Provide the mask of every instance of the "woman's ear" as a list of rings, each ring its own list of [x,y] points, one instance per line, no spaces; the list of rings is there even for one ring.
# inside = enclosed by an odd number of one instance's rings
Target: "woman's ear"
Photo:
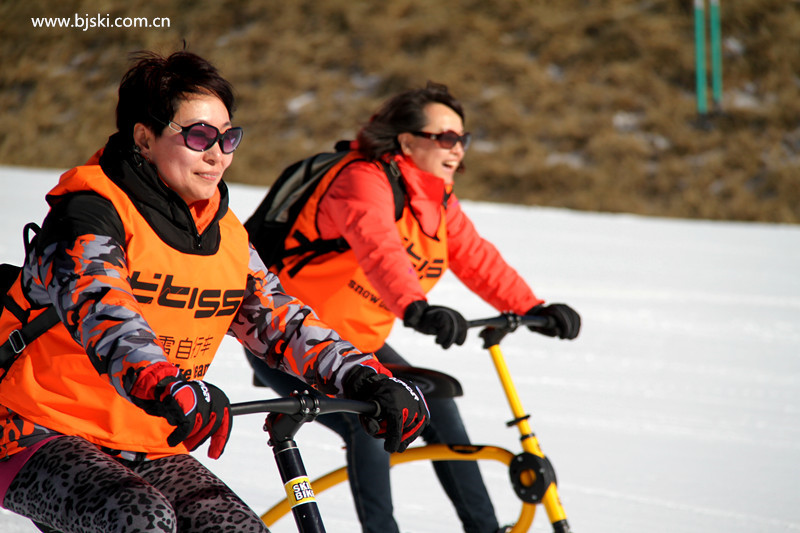
[[[410,156],[412,151],[411,147],[413,142],[414,137],[408,132],[403,132],[405,133],[400,133],[397,137],[400,148],[402,152],[405,156]]]
[[[154,137],[152,130],[142,123],[136,123],[134,126],[133,137],[134,142],[142,154],[147,160],[149,152],[149,147]]]

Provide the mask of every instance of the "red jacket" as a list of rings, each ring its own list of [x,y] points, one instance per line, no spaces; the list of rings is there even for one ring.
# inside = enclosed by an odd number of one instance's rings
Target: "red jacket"
[[[422,300],[448,267],[470,289],[500,311],[512,311],[522,314],[542,302],[514,269],[507,264],[493,245],[480,236],[455,197],[440,178],[420,170],[407,158],[399,154],[394,156],[402,173],[406,192],[406,209],[401,220],[395,222],[393,193],[381,165],[375,162],[357,161],[347,166],[328,187],[319,187],[318,208],[305,229],[325,239],[345,238],[352,249],[348,253],[324,255],[302,269],[296,277],[290,279],[286,273],[290,265],[278,274],[284,287],[317,310],[321,318],[362,350],[371,351],[380,347],[388,336],[395,317],[403,318],[406,307],[413,301]],[[333,298],[325,271],[340,273],[347,271],[361,294],[378,295],[381,301],[375,302],[373,298]],[[365,305],[375,308],[373,313],[363,313]],[[443,250],[443,257],[436,257],[437,250]]]

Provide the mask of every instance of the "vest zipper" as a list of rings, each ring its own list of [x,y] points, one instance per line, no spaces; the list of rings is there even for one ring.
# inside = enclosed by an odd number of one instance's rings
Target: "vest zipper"
[[[191,211],[187,204],[181,200],[180,203],[182,204],[184,212],[186,213],[190,226],[190,228],[194,235],[194,249],[198,250],[202,249],[202,241],[203,237],[198,230],[195,220],[192,216]]]

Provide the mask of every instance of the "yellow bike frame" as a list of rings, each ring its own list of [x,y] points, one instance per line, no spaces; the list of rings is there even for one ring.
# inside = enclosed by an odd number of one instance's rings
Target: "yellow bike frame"
[[[532,431],[504,358],[499,343],[505,333],[514,329],[518,323],[497,335],[495,328],[489,327],[481,335],[486,341],[484,347],[488,349],[505,393],[514,418],[508,425],[515,425],[519,430],[524,453],[515,454],[505,449],[493,446],[461,446],[434,444],[410,448],[402,453],[390,455],[390,466],[416,461],[451,460],[473,461],[484,460],[498,461],[509,467],[515,491],[522,501],[522,508],[516,522],[511,529],[511,533],[525,533],[532,525],[538,503],[544,506],[555,533],[570,533],[566,515],[558,494],[553,468],[541,449],[537,438]],[[348,479],[346,467],[341,467],[314,480],[311,484],[315,493],[318,494]],[[272,525],[292,509],[288,500],[283,500],[261,516],[267,527]],[[515,464],[523,465],[513,469]]]
[[[513,424],[517,426],[520,433],[523,450],[545,461],[545,456],[540,447],[538,439],[532,431],[517,391],[513,383],[503,355],[497,343],[488,348],[514,417]],[[547,483],[547,487],[541,502],[544,506],[554,530],[560,532],[569,531],[566,514],[559,497],[554,476]],[[522,476],[522,482],[527,486],[532,486],[535,482],[539,473],[533,470],[526,470]],[[526,531],[530,524],[525,529],[518,530],[514,527],[511,532]]]
[[[508,466],[514,458],[514,454],[507,450],[493,446],[452,446],[441,444],[432,444],[424,446],[411,448],[399,454],[392,454],[390,461],[391,466],[417,461],[446,460],[463,460],[467,461],[488,460],[498,461]],[[346,467],[341,467],[322,476],[312,481],[311,485],[316,495],[335,486],[348,479]],[[511,532],[515,533],[527,532],[532,523],[536,505],[528,503],[523,503],[522,511]],[[291,510],[291,506],[288,500],[283,500],[260,516],[267,526],[271,526]]]

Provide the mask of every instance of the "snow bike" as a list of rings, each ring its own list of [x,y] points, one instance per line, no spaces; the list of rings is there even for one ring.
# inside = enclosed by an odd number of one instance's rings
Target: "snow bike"
[[[506,335],[521,326],[546,327],[551,325],[549,317],[524,316],[508,313],[490,318],[468,321],[468,327],[484,327],[480,334],[491,357],[513,415],[507,426],[516,426],[519,431],[523,450],[520,454],[492,445],[459,445],[433,444],[409,448],[402,453],[392,454],[389,462],[392,466],[415,461],[449,460],[470,461],[493,460],[507,465],[512,488],[522,504],[519,516],[510,531],[514,533],[527,533],[533,522],[538,504],[545,508],[554,533],[572,533],[557,491],[555,469],[541,450],[538,439],[531,429],[528,416],[522,405],[499,345]],[[271,424],[268,416],[264,430],[270,432],[270,445],[275,447],[275,455],[283,481],[286,485],[287,497],[260,516],[268,527],[292,510],[301,533],[323,531],[325,529],[303,529],[298,514],[305,513],[306,502],[302,496],[308,493],[311,510],[307,514],[319,515],[314,496],[348,479],[346,466],[344,466],[309,482],[290,432],[289,441],[285,446],[275,439],[276,422]],[[428,370],[388,366],[396,376],[413,380],[427,394],[437,387],[446,394],[457,396],[461,394],[460,385],[454,378],[441,373]],[[300,425],[322,414],[321,406],[311,408],[282,421],[295,432]],[[278,400],[264,400],[232,405],[233,414],[274,410],[270,403]],[[347,409],[332,407],[326,412],[341,411],[365,413],[364,408],[369,405],[362,402],[350,402],[358,405],[346,405]],[[297,457],[289,462],[293,469],[299,465],[299,470],[295,471],[281,465],[283,458],[278,456],[285,451],[292,451]],[[305,402],[312,401],[313,397],[300,394],[299,399]],[[325,403],[345,401],[322,398]]]

